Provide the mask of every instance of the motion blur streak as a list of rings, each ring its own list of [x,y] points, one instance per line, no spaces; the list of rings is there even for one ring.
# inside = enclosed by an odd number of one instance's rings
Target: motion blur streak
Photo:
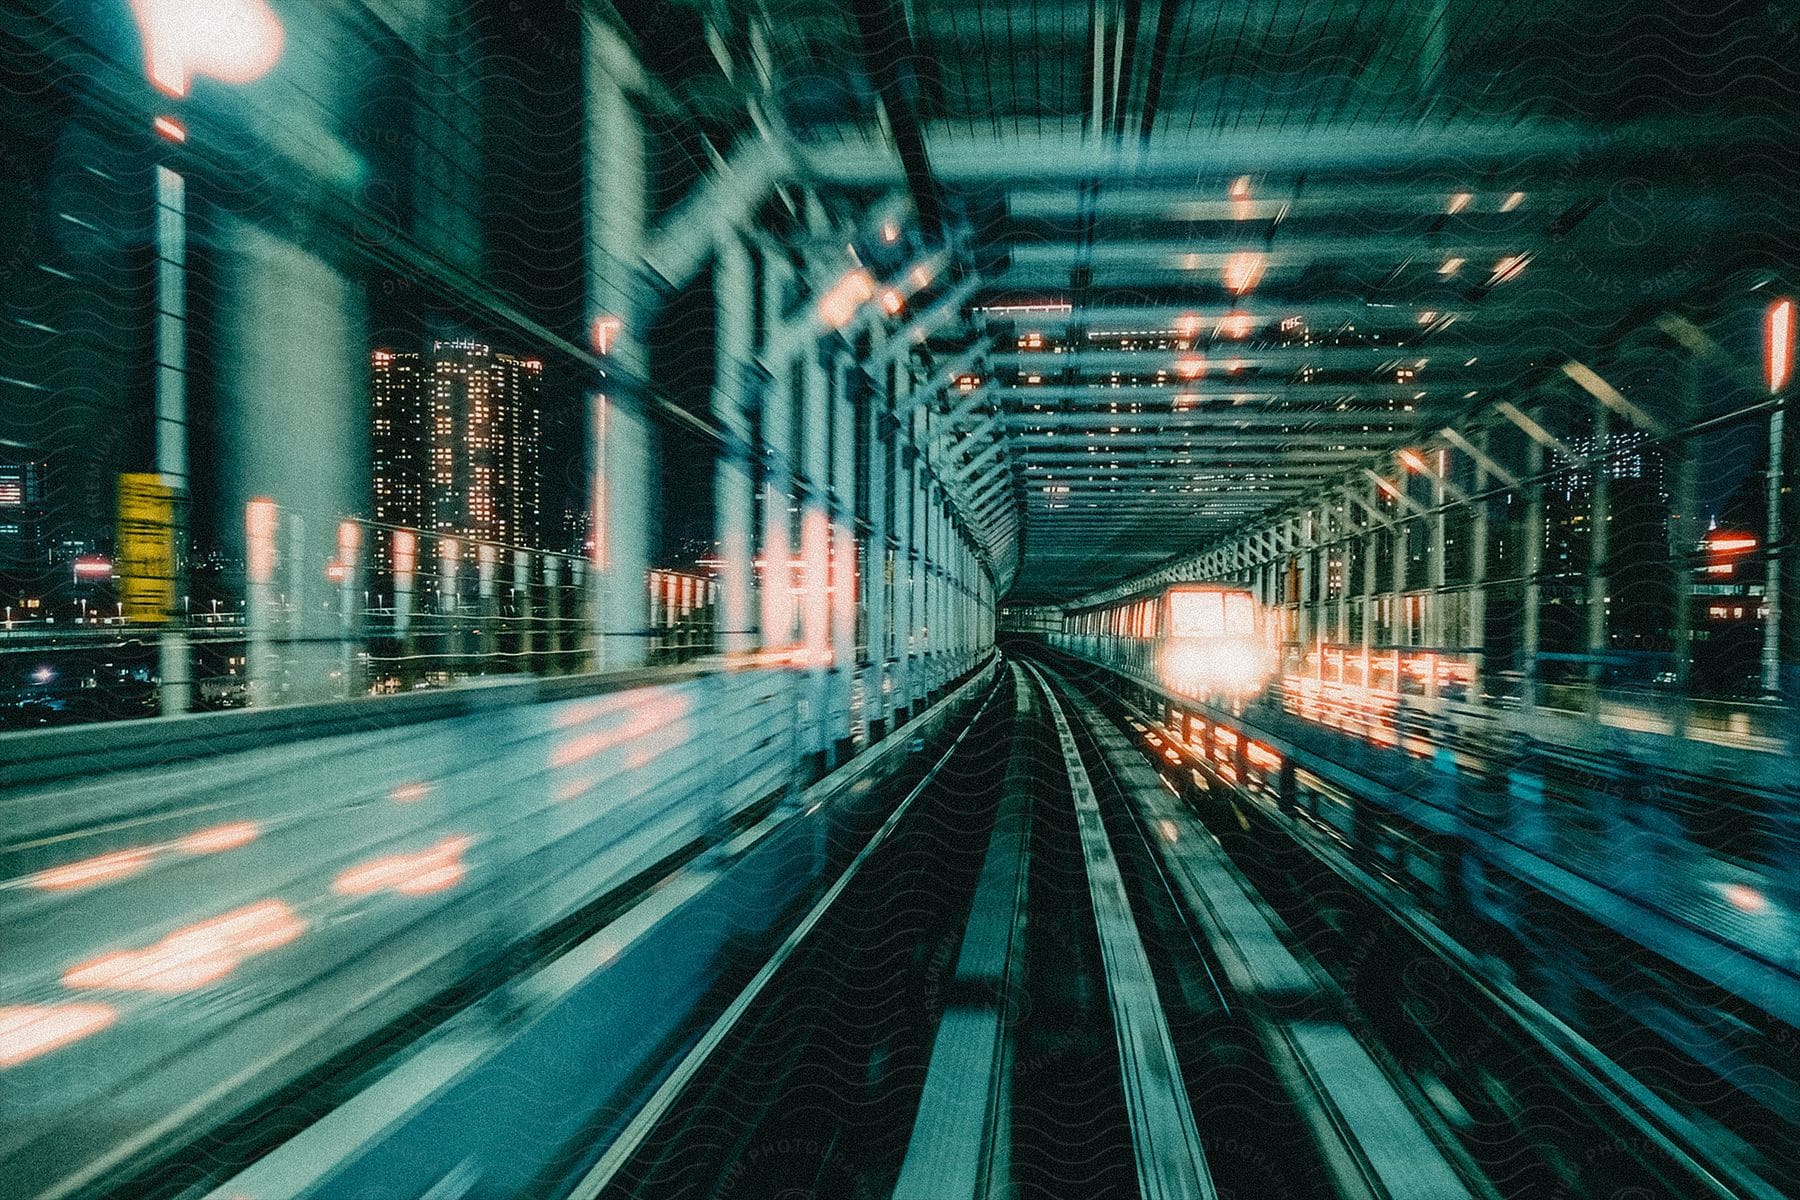
[[[110,1005],[99,1003],[69,1003],[63,1004],[0,1007],[0,1068],[13,1066],[38,1057],[98,1032],[112,1025],[117,1019],[117,1011]]]
[[[256,821],[238,821],[219,825],[198,831],[185,837],[177,845],[182,852],[195,855],[218,853],[240,848],[253,843],[260,835],[262,829]]]
[[[338,895],[365,896],[388,890],[400,895],[414,896],[449,890],[461,882],[467,871],[462,857],[474,842],[469,836],[449,835],[424,851],[383,856],[340,873],[332,883],[332,891]]]
[[[78,989],[104,989],[174,994],[195,990],[227,977],[249,958],[294,942],[306,930],[306,922],[285,902],[271,898],[173,932],[153,946],[103,955],[70,968],[61,979],[66,986]]]
[[[614,727],[576,736],[559,743],[551,752],[550,763],[552,767],[565,767],[587,760],[679,721],[686,715],[687,703],[679,697],[667,697],[643,703],[624,721]]]
[[[106,854],[38,872],[25,878],[24,882],[30,887],[47,891],[67,891],[99,886],[132,876],[148,867],[155,856],[152,848],[136,848]]]

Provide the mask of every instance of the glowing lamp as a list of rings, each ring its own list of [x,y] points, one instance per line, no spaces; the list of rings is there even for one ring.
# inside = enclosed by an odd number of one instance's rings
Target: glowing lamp
[[[617,341],[622,328],[622,319],[615,316],[603,315],[595,318],[592,324],[592,340],[595,352],[603,356],[610,354]]]
[[[1796,305],[1790,297],[1772,302],[1765,314],[1765,374],[1771,393],[1781,392],[1791,382],[1793,375],[1796,332]]]
[[[279,509],[271,499],[257,497],[246,504],[246,568],[249,581],[254,584],[267,584],[273,581],[276,557],[276,531]]]
[[[284,44],[284,28],[265,0],[132,0],[131,5],[142,35],[149,77],[157,89],[177,98],[188,96],[194,77],[205,76],[230,84],[248,84],[265,76],[279,60]]]

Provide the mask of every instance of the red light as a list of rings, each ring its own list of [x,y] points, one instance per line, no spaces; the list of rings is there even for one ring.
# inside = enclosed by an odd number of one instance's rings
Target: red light
[[[595,352],[603,356],[610,354],[615,345],[622,330],[622,319],[615,316],[602,315],[595,317],[592,326],[592,340]]]
[[[1785,298],[1772,303],[1765,314],[1765,360],[1766,376],[1771,393],[1780,392],[1792,381],[1796,332],[1796,308],[1793,300]]]

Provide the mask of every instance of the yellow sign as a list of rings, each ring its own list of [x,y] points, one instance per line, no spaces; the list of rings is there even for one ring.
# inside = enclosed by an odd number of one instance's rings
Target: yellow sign
[[[115,565],[123,616],[130,621],[158,623],[169,621],[174,609],[176,574],[174,493],[157,473],[137,473],[120,475],[118,541]]]

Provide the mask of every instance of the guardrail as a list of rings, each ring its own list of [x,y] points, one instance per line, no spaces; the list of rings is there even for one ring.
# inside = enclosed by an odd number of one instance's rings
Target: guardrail
[[[81,1196],[282,1089],[506,963],[517,948],[577,917],[646,869],[677,859],[800,782],[801,672],[685,667],[610,676],[489,681],[435,692],[0,736],[0,925],[7,929],[0,1002],[0,1167],[9,1197]]]

